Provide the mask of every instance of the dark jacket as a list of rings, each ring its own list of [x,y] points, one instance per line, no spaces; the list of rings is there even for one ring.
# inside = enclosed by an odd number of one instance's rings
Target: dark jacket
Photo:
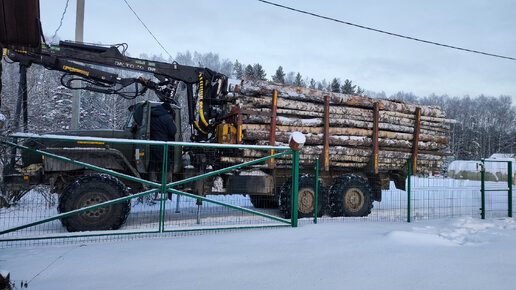
[[[173,141],[176,133],[176,127],[174,123],[174,119],[172,114],[167,111],[162,105],[152,108],[151,113],[150,136],[150,140],[167,141]]]
[[[150,140],[165,141],[175,141],[174,139],[176,131],[176,127],[174,123],[174,118],[172,114],[162,105],[152,108],[151,112],[150,135]],[[156,172],[160,172],[162,167],[163,159],[163,147],[160,145],[150,145],[150,156],[149,171]],[[172,160],[169,158],[169,163]]]

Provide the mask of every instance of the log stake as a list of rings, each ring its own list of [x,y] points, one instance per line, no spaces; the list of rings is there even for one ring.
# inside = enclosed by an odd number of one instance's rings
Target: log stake
[[[416,108],[416,119],[414,132],[412,148],[412,156],[411,160],[412,164],[412,175],[416,174],[417,159],[418,151],[418,146],[420,130],[421,116],[421,108],[417,107],[419,108]]]

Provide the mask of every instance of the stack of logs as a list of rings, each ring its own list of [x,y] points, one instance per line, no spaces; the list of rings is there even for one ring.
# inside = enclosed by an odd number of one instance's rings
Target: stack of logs
[[[445,113],[440,107],[420,105],[396,101],[320,91],[257,80],[244,80],[241,84],[232,87],[227,97],[231,102],[232,110],[239,115],[242,133],[240,142],[244,144],[275,145],[286,145],[291,132],[300,131],[306,135],[306,143],[300,154],[300,164],[314,164],[316,158],[320,158],[326,171],[331,167],[358,168],[369,166],[375,171],[405,169],[408,160],[416,167],[418,174],[425,174],[440,169],[443,159],[450,154],[443,153],[448,147],[448,134],[452,120],[445,119]],[[222,161],[233,163],[246,161],[271,154],[265,151],[246,149],[241,157],[222,156]],[[291,164],[290,158],[274,160],[276,166]]]

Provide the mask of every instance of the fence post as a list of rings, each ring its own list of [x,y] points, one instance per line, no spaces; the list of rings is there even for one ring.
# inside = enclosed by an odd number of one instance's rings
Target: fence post
[[[292,227],[297,227],[298,223],[298,189],[299,183],[298,185],[299,177],[299,151],[295,150],[293,150],[293,165],[292,186],[292,198],[291,217]]]
[[[319,158],[316,158],[316,163],[315,182],[315,199],[314,218],[314,223],[317,224],[318,208],[318,180],[319,162]]]
[[[412,167],[412,163],[409,159],[408,164],[408,173],[407,180],[408,178],[407,195],[407,222],[410,223],[411,221],[411,183]]]
[[[291,226],[294,227],[294,191],[295,167],[295,161],[294,150],[292,153],[292,168],[291,187],[291,191],[290,208],[291,222]]]
[[[508,161],[508,216],[511,217],[512,217],[512,177],[512,161]]]
[[[165,215],[166,190],[167,181],[168,161],[168,154],[169,148],[167,144],[166,143],[163,147],[162,169],[161,176],[161,191],[160,196],[161,194],[160,207],[160,222],[159,224],[160,230],[158,231],[162,232],[164,231]]]
[[[481,219],[485,219],[485,161],[483,160],[481,160],[482,164],[481,165]]]

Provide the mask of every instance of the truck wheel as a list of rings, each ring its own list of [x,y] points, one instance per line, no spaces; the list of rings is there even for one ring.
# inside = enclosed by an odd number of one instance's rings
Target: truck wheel
[[[298,217],[301,218],[314,216],[315,206],[315,177],[311,175],[304,175],[299,177],[298,192]],[[291,218],[291,200],[292,180],[288,178],[281,187],[280,190],[280,211],[285,218]],[[318,207],[317,215],[322,216],[327,205],[327,196],[326,191],[322,185],[322,184],[319,180],[318,191]]]
[[[251,202],[255,208],[259,208],[268,209],[278,208],[279,204],[278,197],[276,196],[266,196],[254,195],[250,195],[250,198]]]
[[[63,213],[88,206],[89,206],[129,195],[125,185],[115,177],[105,174],[89,174],[79,178],[65,188],[59,198],[59,204],[58,209],[59,213]],[[80,231],[90,231],[118,229],[126,220],[130,210],[130,201],[127,201],[107,206],[84,212],[61,219],[62,224],[71,232]]]
[[[331,216],[354,216],[352,217],[366,216],[370,214],[373,207],[373,202],[371,194],[371,187],[365,179],[359,176],[352,174],[346,174],[334,179],[329,189],[330,211]]]

